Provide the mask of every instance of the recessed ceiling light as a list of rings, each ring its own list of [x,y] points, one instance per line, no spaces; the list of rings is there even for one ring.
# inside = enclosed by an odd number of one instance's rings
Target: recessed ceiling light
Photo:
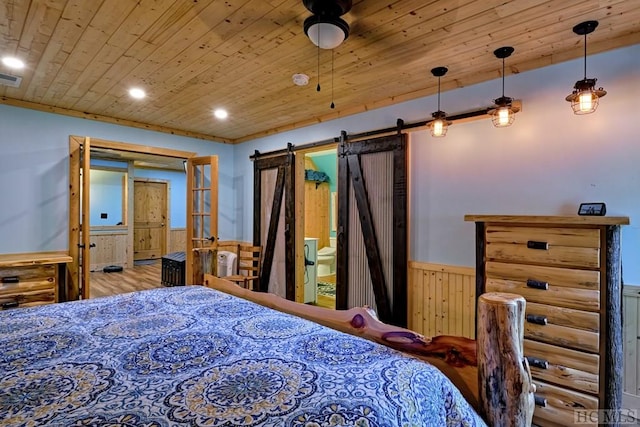
[[[219,119],[226,119],[228,116],[228,112],[224,109],[219,108],[214,111],[214,116]]]
[[[146,95],[145,91],[139,88],[131,88],[129,91],[130,96],[136,99],[143,99]]]
[[[2,58],[2,63],[6,66],[15,69],[21,69],[25,67],[25,63],[21,60],[15,57],[11,57],[7,56]]]

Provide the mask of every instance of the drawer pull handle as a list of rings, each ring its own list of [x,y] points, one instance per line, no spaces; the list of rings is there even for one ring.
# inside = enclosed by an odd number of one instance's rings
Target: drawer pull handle
[[[526,317],[527,322],[536,324],[541,325],[547,325],[547,317],[538,315],[528,314]]]
[[[542,250],[548,250],[549,246],[548,242],[540,241],[535,241],[529,240],[527,243],[527,248],[531,249]]]
[[[5,302],[1,304],[2,309],[8,309],[15,308],[19,306],[19,302],[17,301],[8,301],[10,302]]]
[[[527,287],[542,290],[548,290],[549,284],[548,286],[548,282],[539,281],[531,279],[527,279],[526,285]]]
[[[543,359],[529,356],[527,356],[527,360],[530,366],[531,366],[542,369],[548,369],[548,361]]]
[[[546,407],[547,403],[547,402],[546,398],[539,396],[534,394],[534,401],[536,406],[542,407]]]
[[[19,283],[19,277],[17,276],[8,276],[2,278],[2,283]]]

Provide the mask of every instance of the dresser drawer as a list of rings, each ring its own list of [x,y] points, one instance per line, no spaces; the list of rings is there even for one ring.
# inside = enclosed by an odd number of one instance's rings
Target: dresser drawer
[[[553,311],[553,307],[540,305],[548,309],[536,310],[528,306],[526,312],[524,337],[552,344],[584,351],[595,353],[599,352],[599,334],[600,333],[576,328],[577,321],[569,322],[564,321],[568,318],[563,315],[560,317],[554,315],[558,313]],[[536,323],[541,320],[547,323],[544,324]],[[582,312],[581,314],[597,314]],[[572,314],[566,313],[567,317]],[[535,317],[536,321],[532,321]]]
[[[599,314],[590,312],[563,308],[542,304],[538,304],[527,301],[525,313],[524,336],[539,341],[595,353],[599,351]],[[515,293],[503,287],[487,286],[486,292],[502,292]]]
[[[548,344],[524,339],[524,353],[528,360],[533,378],[564,387],[568,387],[585,393],[597,394],[599,389],[599,355],[586,353]]]
[[[599,270],[586,270],[555,267],[549,267],[525,264],[508,263],[491,261],[485,263],[486,275],[494,278],[498,278],[514,280],[525,282],[530,280],[538,282],[545,282],[552,286],[558,286],[586,290],[600,290],[601,282]]]
[[[28,307],[38,305],[53,303],[55,303],[57,299],[55,286],[51,285],[47,287],[37,288],[33,288],[17,293],[4,293],[0,294],[0,309],[7,309]]]
[[[534,423],[539,423],[543,425],[550,425],[569,426],[574,425],[575,410],[594,410],[598,408],[598,398],[589,395],[562,388],[540,381],[533,379],[536,386],[536,391],[534,395],[536,399],[536,404],[534,414]]]
[[[499,289],[503,292],[513,292],[524,296],[529,301],[583,310],[600,311],[600,273],[596,271],[591,271],[534,266],[522,264],[511,264],[495,262],[487,262],[485,274],[486,278],[486,290],[493,289]]]
[[[5,268],[0,269],[0,308],[4,309],[8,308],[21,307],[57,302],[57,294],[56,269],[55,265],[35,265],[31,266],[24,266]]]
[[[486,242],[485,252],[487,260],[494,260],[512,262],[524,262],[534,264],[569,266],[584,268],[600,268],[600,229],[566,228],[517,227],[494,225],[487,225],[485,234]]]
[[[18,282],[40,281],[47,280],[54,281],[56,276],[56,269],[55,265],[35,265],[31,266],[25,266],[0,268],[0,286],[7,284]]]

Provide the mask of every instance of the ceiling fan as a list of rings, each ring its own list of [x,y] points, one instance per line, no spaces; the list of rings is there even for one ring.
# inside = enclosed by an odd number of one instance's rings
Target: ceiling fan
[[[304,24],[304,32],[315,45],[323,49],[333,49],[339,45],[348,38],[350,29],[349,24],[339,17],[349,12],[352,6],[352,0],[303,0],[303,4],[313,15],[305,19]]]

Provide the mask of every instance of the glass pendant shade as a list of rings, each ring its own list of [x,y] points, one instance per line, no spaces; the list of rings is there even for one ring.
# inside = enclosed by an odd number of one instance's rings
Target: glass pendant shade
[[[512,107],[512,102],[511,98],[504,96],[495,100],[496,108],[490,112],[492,118],[492,122],[495,127],[505,127],[509,126],[514,122],[515,118],[515,112]]]
[[[571,106],[574,114],[579,115],[589,114],[595,112],[599,103],[599,99],[607,93],[601,88],[595,89],[595,85],[596,79],[585,79],[577,82],[574,87],[574,91],[566,97],[567,102],[571,102]]]
[[[430,132],[433,137],[444,137],[447,132],[449,123],[446,119],[446,115],[443,111],[438,111],[433,114],[434,120],[429,124]]]
[[[494,112],[492,119],[493,125],[496,127],[503,127],[510,126],[514,122],[515,118],[515,114],[511,108],[507,107],[501,107]]]

